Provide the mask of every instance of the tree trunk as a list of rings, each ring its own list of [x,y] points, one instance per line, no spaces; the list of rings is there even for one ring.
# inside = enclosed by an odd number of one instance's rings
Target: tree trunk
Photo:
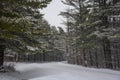
[[[86,55],[85,48],[83,48],[83,57],[84,61],[83,59],[84,63],[84,66],[88,67],[87,66],[87,62]]]
[[[110,40],[109,42],[108,38],[104,38],[103,42],[104,52],[105,62],[106,68],[113,68],[112,61],[111,53],[110,46]]]
[[[97,69],[98,67],[98,59],[97,48],[95,48],[95,62]]]
[[[2,66],[4,61],[4,52],[5,46],[4,45],[0,45],[0,66]]]

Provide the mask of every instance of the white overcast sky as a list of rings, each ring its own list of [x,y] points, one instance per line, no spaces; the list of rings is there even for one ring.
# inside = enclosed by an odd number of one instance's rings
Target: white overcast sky
[[[62,22],[64,21],[61,21],[65,19],[63,17],[59,15],[61,11],[65,11],[66,7],[61,1],[62,0],[52,0],[52,2],[46,7],[48,8],[45,8],[42,10],[41,11],[44,15],[45,13],[44,17],[49,23],[50,25],[58,27],[59,26],[65,29],[64,25],[62,25]]]

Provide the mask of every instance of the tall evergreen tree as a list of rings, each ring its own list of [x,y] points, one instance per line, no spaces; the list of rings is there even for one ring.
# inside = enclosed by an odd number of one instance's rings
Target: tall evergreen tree
[[[27,49],[27,45],[34,45],[35,41],[36,42],[32,37],[31,33],[30,28],[33,27],[32,25],[34,21],[33,17],[35,18],[39,16],[41,16],[38,10],[39,8],[43,8],[47,6],[47,4],[52,0],[41,0],[43,1],[35,0],[1,0],[0,3],[0,44],[2,49],[2,45],[8,47],[17,51],[25,51]],[[3,51],[1,50],[2,51],[1,54],[3,54],[4,49]],[[1,61],[0,59],[1,63],[4,63]],[[30,19],[31,18],[33,19]]]
[[[65,12],[60,13],[67,19],[66,24],[68,32],[67,33],[67,39],[66,41],[67,45],[67,49],[66,51],[68,55],[68,62],[70,63],[81,64],[85,66],[104,67],[109,68],[113,68],[113,62],[112,64],[113,58],[112,60],[113,55],[111,52],[111,40],[114,40],[119,38],[119,17],[120,5],[119,7],[120,2],[117,0],[73,0],[66,0],[62,2],[70,7],[70,9]],[[102,52],[99,52],[100,51]]]

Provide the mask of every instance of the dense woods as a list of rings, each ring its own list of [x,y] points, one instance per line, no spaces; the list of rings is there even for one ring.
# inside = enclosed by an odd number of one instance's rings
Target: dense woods
[[[0,3],[1,4],[0,11],[0,51],[0,66],[4,65],[3,64],[3,61],[29,62],[34,62],[53,61],[60,61],[64,59],[64,50],[65,52],[64,46],[60,43],[64,43],[65,41],[65,36],[62,36],[65,34],[63,29],[59,27],[58,30],[55,26],[51,26],[43,17],[44,14],[41,13],[41,9],[45,8],[51,1],[52,0],[1,0]]]
[[[31,49],[27,48],[30,46],[34,48],[38,47],[38,46],[40,43],[41,42],[35,39],[39,33],[41,35],[45,34],[42,31],[44,30],[39,30],[40,26],[38,26],[37,21],[38,23],[38,19],[42,19],[42,14],[40,14],[39,9],[39,8],[43,8],[47,6],[47,5],[51,0],[20,0],[1,0],[0,3],[0,46],[1,52],[0,50],[0,55],[2,55],[6,47],[12,50],[17,53],[25,53]],[[3,64],[3,56],[0,57],[2,57],[0,61],[0,64]],[[41,49],[40,46],[39,48]]]
[[[68,63],[76,64],[91,67],[103,68],[120,69],[120,41],[119,43],[120,37],[120,14],[120,4],[119,0],[65,0],[65,1],[63,0],[63,3],[69,6],[70,6],[65,12],[61,12],[61,15],[65,17],[66,19],[66,20],[65,24],[67,28],[66,39],[66,49],[67,59]]]
[[[88,67],[105,68],[116,69],[120,69],[120,1],[118,0],[61,0],[63,4],[67,5],[69,7],[64,11],[59,14],[64,17],[66,20],[64,23],[67,28],[67,31],[65,31],[60,27],[56,28],[56,26],[51,26],[43,17],[44,14],[41,13],[41,9],[45,8],[52,0],[1,0],[0,3],[0,65],[1,67],[3,65],[3,61],[9,61],[30,62],[34,62],[55,61],[62,61],[67,59],[68,63],[82,65]]]

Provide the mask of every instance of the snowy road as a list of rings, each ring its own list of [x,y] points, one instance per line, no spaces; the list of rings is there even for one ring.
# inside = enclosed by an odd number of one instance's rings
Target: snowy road
[[[20,70],[21,75],[18,77],[22,77],[22,79],[37,80],[120,80],[120,72],[118,71],[109,70],[105,69],[101,69],[87,68],[79,66],[67,64],[67,63],[58,62],[58,63],[52,62],[54,63],[45,63],[39,64],[35,63],[31,64],[23,64],[25,63],[18,64],[17,63],[16,68],[19,72]]]

